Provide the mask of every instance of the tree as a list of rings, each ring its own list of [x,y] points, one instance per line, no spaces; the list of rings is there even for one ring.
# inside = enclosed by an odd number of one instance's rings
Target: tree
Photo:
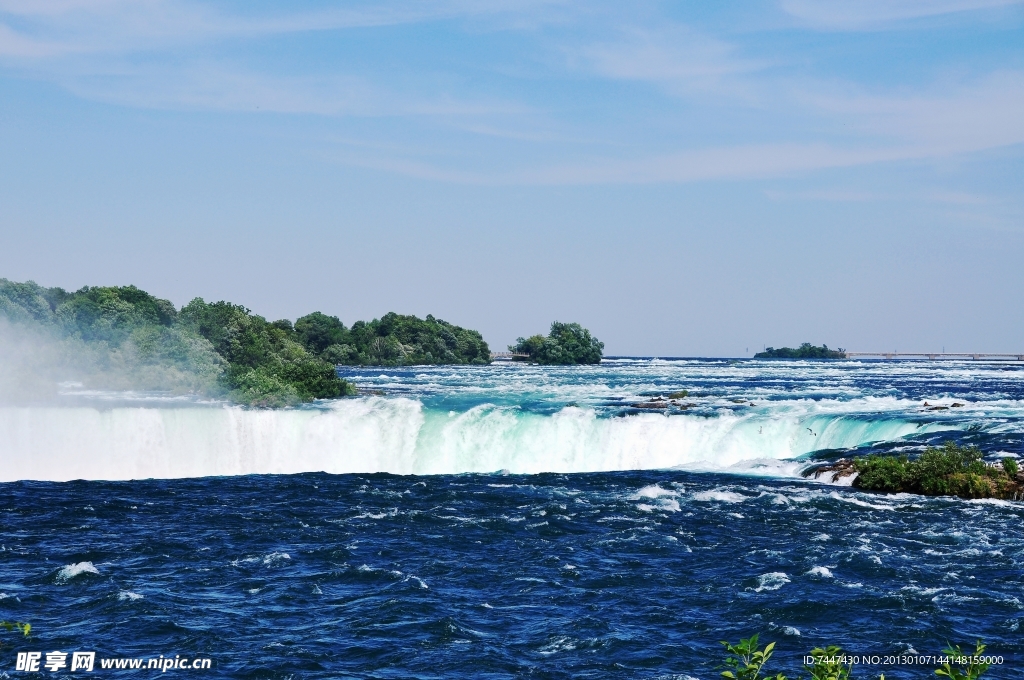
[[[548,336],[535,335],[526,339],[519,337],[516,344],[508,347],[511,352],[528,355],[530,360],[540,364],[555,365],[596,364],[602,360],[604,344],[591,335],[590,331],[584,328],[578,323],[563,323],[555,321],[551,326]]]

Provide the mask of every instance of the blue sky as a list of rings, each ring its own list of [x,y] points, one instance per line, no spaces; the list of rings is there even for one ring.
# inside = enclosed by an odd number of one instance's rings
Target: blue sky
[[[74,289],[87,284],[135,284],[181,304],[196,296],[237,301],[270,318],[293,317],[318,309],[351,322],[392,311],[436,316],[480,330],[495,349],[558,320],[582,322],[605,341],[611,354],[741,356],[761,348],[809,341],[860,350],[1024,351],[1024,3],[993,0],[570,3],[547,1],[205,3],[184,0],[0,0],[0,276]]]

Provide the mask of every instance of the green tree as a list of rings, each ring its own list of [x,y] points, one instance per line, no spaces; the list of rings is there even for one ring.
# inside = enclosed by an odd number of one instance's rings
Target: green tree
[[[234,398],[243,403],[260,406],[278,406],[321,398],[333,398],[355,393],[354,387],[338,376],[332,364],[312,354],[285,329],[249,312],[246,308],[226,302],[207,303],[198,297],[181,310],[180,318],[213,344],[218,353],[228,361],[228,367],[223,382]]]
[[[584,328],[578,323],[562,323],[557,321],[552,323],[548,336],[535,335],[528,338],[518,338],[516,344],[508,346],[511,352],[528,355],[531,361],[542,364],[553,365],[599,364],[603,355],[604,344],[591,335],[590,331]]]

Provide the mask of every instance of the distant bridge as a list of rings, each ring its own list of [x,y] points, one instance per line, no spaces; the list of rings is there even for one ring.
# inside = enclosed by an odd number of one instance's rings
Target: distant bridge
[[[491,352],[490,355],[491,360],[513,360],[521,358],[529,358],[529,354],[509,352]]]
[[[1024,361],[1024,354],[975,353],[931,353],[927,352],[919,353],[877,352],[843,352],[847,358],[860,357],[879,357],[887,359],[904,358],[923,358],[931,360],[946,359],[961,359],[1007,361]]]

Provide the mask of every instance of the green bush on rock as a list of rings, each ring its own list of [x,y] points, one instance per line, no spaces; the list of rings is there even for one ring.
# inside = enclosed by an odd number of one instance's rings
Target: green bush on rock
[[[986,465],[978,448],[971,446],[959,446],[953,442],[947,442],[940,448],[929,447],[915,461],[906,456],[889,456],[873,455],[854,459],[854,465],[858,475],[853,483],[855,487],[871,491],[914,493],[928,495],[952,495],[968,498],[1008,498],[1020,492],[1021,486],[1017,478],[1017,467],[1014,459],[1004,459],[1000,467]]]

